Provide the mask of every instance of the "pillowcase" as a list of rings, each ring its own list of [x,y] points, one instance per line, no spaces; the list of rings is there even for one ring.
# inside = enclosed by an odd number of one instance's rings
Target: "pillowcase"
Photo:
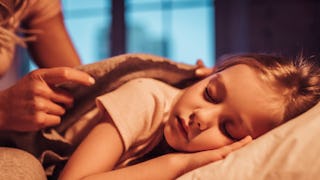
[[[252,179],[256,180],[263,179],[281,179],[285,180],[292,179],[320,179],[320,157],[319,159],[320,145],[319,139],[320,131],[320,103],[319,103],[303,114],[259,137],[246,146],[230,154],[223,160],[212,163],[189,172],[178,178],[179,180],[196,179],[221,179],[225,180],[244,179],[248,180]]]

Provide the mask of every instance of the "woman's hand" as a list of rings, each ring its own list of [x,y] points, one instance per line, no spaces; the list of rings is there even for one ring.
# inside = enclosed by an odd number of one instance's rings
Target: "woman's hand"
[[[86,73],[72,68],[64,67],[56,67],[58,68],[44,69],[38,69],[28,74],[19,81],[13,86],[1,92],[0,93],[0,129],[4,130],[27,131],[35,131],[45,127],[60,124],[61,116],[65,113],[65,109],[73,105],[73,97],[69,94],[58,88],[57,85],[69,82],[76,83],[88,86],[94,84],[94,79]]]
[[[196,76],[201,77],[199,78],[203,78],[206,77],[210,75],[214,72],[214,68],[210,68],[206,67],[201,59],[198,59],[196,63],[197,68],[196,68],[195,72]]]

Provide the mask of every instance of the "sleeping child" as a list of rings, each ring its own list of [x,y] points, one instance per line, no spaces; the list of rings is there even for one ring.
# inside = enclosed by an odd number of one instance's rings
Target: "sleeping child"
[[[228,57],[216,65],[211,75],[184,89],[178,89],[158,80],[145,78],[137,78],[126,83],[113,91],[97,97],[96,103],[101,111],[101,120],[78,147],[71,157],[60,175],[59,179],[65,180],[74,179],[173,179],[189,171],[215,161],[223,159],[230,153],[242,147],[254,139],[304,112],[318,102],[320,94],[319,83],[320,70],[317,64],[305,58],[290,59],[266,54],[242,54]]]

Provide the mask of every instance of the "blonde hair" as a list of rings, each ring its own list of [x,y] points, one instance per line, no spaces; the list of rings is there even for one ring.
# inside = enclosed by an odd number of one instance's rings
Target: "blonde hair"
[[[39,32],[37,30],[25,29],[22,27],[15,27],[15,24],[20,22],[17,22],[23,15],[29,3],[29,0],[0,0],[0,51],[4,48],[8,51],[13,51],[12,47],[8,41],[13,41],[15,45],[16,44],[21,46],[22,47],[26,47],[26,41],[34,41],[36,38],[35,34]],[[17,13],[18,11],[22,11],[18,14]]]
[[[0,25],[3,25],[7,23],[7,22],[22,5],[25,0],[0,0]]]
[[[269,84],[278,93],[282,93],[284,100],[284,113],[281,122],[285,122],[303,113],[313,106],[319,101],[320,95],[320,68],[318,62],[313,58],[305,58],[301,55],[296,58],[288,58],[281,56],[266,54],[242,54],[231,56],[218,62],[215,68],[217,72],[238,64],[244,64],[256,69],[259,73],[261,78]]]

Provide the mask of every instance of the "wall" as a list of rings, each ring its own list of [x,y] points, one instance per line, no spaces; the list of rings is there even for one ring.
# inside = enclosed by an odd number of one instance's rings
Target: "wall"
[[[251,52],[270,52],[279,53],[284,55],[295,56],[301,52],[307,55],[312,55],[319,54],[320,50],[320,1],[316,0],[231,0],[215,0],[216,16],[216,57],[226,54],[232,53]]]

